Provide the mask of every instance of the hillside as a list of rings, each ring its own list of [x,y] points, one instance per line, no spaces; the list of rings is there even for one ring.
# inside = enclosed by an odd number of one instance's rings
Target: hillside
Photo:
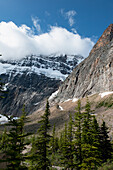
[[[88,98],[91,104],[92,114],[94,114],[96,117],[100,125],[101,125],[102,121],[104,120],[109,128],[111,138],[112,136],[113,138],[113,123],[112,125],[113,119],[113,94],[109,94],[104,96],[105,97],[100,97],[103,96],[99,94],[95,94],[88,97]],[[56,127],[57,135],[62,131],[66,122],[68,122],[70,113],[73,115],[73,119],[74,118],[74,114],[76,109],[75,109],[77,105],[77,101],[72,100],[69,100],[62,102],[55,105],[51,107],[50,108],[51,113],[50,117],[51,129],[51,131],[53,126],[55,123]],[[44,111],[45,107],[42,108],[44,109],[40,109],[35,112],[29,116],[28,117],[30,121],[26,126],[26,130],[32,132],[37,132],[37,128],[39,127],[38,122],[40,119],[40,118],[44,113]],[[84,107],[86,103],[87,97],[83,97],[85,98],[81,98],[82,110],[83,111],[84,111]],[[103,92],[102,94],[104,94]]]

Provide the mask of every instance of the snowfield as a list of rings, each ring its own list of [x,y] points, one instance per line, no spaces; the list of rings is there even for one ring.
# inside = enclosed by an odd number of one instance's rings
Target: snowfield
[[[113,91],[109,92],[107,92],[99,93],[99,94],[101,97],[102,98],[110,94],[113,94]]]
[[[54,99],[57,95],[59,91],[58,89],[57,91],[56,91],[53,93],[52,94],[49,98],[49,100],[50,100]]]

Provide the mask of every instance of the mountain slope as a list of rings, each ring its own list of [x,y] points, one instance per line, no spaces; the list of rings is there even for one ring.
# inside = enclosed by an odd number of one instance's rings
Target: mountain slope
[[[79,56],[70,55],[70,56],[65,55],[61,55],[41,56],[43,55],[38,56],[30,55],[32,56],[28,56],[23,59],[15,61],[12,60],[8,61],[1,60],[0,63],[0,71],[1,75],[0,76],[2,80],[5,84],[4,89],[8,91],[5,95],[5,98],[0,100],[0,109],[2,114],[12,114],[16,116],[18,116],[21,114],[21,110],[23,106],[24,103],[26,107],[26,111],[30,114],[34,111],[38,109],[42,104],[43,107],[43,102],[55,91],[56,91],[61,83],[68,75],[77,64],[82,60],[83,60],[83,57]]]
[[[57,94],[52,101],[55,102],[61,102],[69,99],[78,98],[97,93],[108,91],[113,91],[113,24],[110,24],[108,28],[105,30],[103,34],[97,42],[90,53],[88,57],[77,66],[73,71],[66,79],[62,85],[60,87]]]

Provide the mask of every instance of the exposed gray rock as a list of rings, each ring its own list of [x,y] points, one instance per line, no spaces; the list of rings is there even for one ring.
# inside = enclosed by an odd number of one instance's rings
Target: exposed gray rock
[[[77,66],[76,67],[73,71],[66,79],[60,87],[57,95],[53,100],[53,102],[61,102],[71,98],[78,98],[97,93],[108,91],[113,91],[113,24],[111,24],[104,32],[102,36],[100,38],[95,45],[87,58]]]

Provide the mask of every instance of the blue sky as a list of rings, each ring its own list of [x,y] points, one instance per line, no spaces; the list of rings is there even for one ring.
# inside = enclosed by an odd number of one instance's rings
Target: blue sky
[[[80,39],[88,38],[92,41],[90,46],[91,47],[87,49],[90,50],[94,44],[92,43],[93,42],[96,42],[103,32],[108,26],[110,24],[113,22],[113,0],[0,0],[0,24],[3,20],[6,24],[10,21],[11,21],[18,27],[22,26],[20,25],[25,25],[30,28],[35,35],[41,35],[45,33],[51,32],[54,30],[50,27],[55,27],[65,29],[71,33],[76,33],[81,36]]]
[[[81,35],[86,36],[100,36],[106,27],[113,22],[113,1],[111,0],[0,0],[0,21],[12,21],[18,25],[25,24],[29,26],[32,26],[32,22],[31,17],[37,17],[41,20],[40,23],[42,27],[43,31],[45,31],[48,29],[48,25],[53,25],[58,24],[58,26],[67,27],[65,28],[70,29],[70,26],[69,26],[67,21],[61,15],[60,11],[62,8],[66,12],[71,10],[75,10],[76,11],[76,15],[74,17],[75,23],[73,26]]]

